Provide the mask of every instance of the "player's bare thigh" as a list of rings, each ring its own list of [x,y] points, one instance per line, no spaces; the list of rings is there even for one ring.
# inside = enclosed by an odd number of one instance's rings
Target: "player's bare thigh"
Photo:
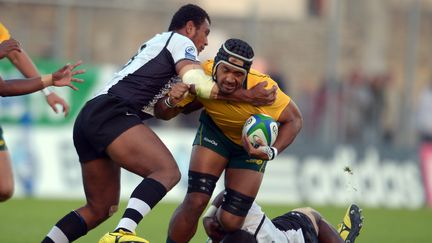
[[[128,129],[115,139],[107,148],[107,152],[111,159],[115,161],[119,165],[124,168],[143,177],[147,177],[148,176],[157,180],[163,184],[169,189],[174,183],[172,181],[172,173],[179,173],[178,167],[171,153],[157,135],[149,128],[145,124],[140,124]]]
[[[310,219],[313,224],[315,230],[318,236],[319,231],[318,228],[319,230],[317,223],[317,219],[314,214],[315,212],[319,217],[319,213],[315,210],[309,207],[306,207],[302,208],[297,208],[291,211],[295,211],[300,212],[304,214]]]
[[[206,147],[198,145],[194,145],[192,150],[190,163],[189,170],[197,172],[211,174],[218,177],[220,176],[228,163],[228,159],[224,157],[210,149]]]
[[[241,193],[247,196],[255,198],[258,192],[262,182],[264,174],[260,172],[255,171],[246,169],[240,169],[232,168],[226,170],[225,177],[225,187],[226,187]]]
[[[12,167],[10,157],[8,150],[3,150],[1,151],[0,152],[0,199],[8,199],[13,194],[14,186]]]

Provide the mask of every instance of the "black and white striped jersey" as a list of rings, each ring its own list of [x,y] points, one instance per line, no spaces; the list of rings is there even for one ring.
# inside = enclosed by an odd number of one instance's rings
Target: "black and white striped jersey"
[[[167,94],[172,84],[180,81],[175,68],[176,63],[182,60],[187,59],[194,61],[198,61],[198,52],[193,42],[187,36],[172,32],[164,32],[155,36],[140,47],[138,51],[119,72],[115,73],[113,77],[96,96],[103,94],[109,94],[126,101],[134,108],[150,115],[154,116],[154,106],[158,99],[159,99]]]
[[[294,229],[283,231],[277,228],[272,222],[264,213],[259,205],[255,202],[254,202],[245,219],[242,229],[249,232],[254,235],[258,243],[305,243],[304,237],[301,229]]]

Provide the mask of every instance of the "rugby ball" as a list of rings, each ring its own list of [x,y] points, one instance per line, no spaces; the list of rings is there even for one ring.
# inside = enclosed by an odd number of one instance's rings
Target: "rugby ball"
[[[256,142],[259,137],[267,146],[272,146],[274,143],[278,135],[278,125],[276,121],[271,117],[267,115],[263,114],[254,114],[248,118],[244,125],[243,124],[243,129],[242,134],[247,136],[250,142],[254,147],[258,147],[260,145]]]

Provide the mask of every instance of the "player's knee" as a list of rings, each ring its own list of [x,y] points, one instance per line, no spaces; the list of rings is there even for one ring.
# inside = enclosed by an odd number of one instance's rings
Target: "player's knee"
[[[224,210],[236,216],[245,217],[246,217],[247,214],[252,205],[254,198],[246,195],[235,190],[229,189],[231,188],[226,188],[224,195],[224,200],[221,206]]]
[[[2,202],[6,201],[12,197],[13,193],[13,191],[0,191],[0,202]]]
[[[221,212],[219,215],[219,221],[224,231],[229,232],[233,232],[238,230],[241,229],[241,228],[243,224],[244,218],[242,217],[235,216],[230,213],[225,212]]]
[[[158,169],[158,170],[151,173],[150,177],[156,180],[164,185],[168,191],[173,187],[179,182],[181,178],[181,174],[177,165],[173,165],[175,166],[171,166]]]
[[[171,179],[170,183],[172,186],[172,187],[176,185],[180,180],[181,178],[181,174],[178,167],[176,166],[175,168],[171,168],[168,173],[169,173]]]
[[[90,208],[90,212],[92,212],[93,220],[98,224],[104,221],[110,217],[116,212],[118,211],[118,203],[116,204],[109,204],[101,205],[98,207],[92,207]]]
[[[203,212],[207,205],[210,199],[210,196],[206,194],[202,193],[188,193],[185,199],[183,204],[185,209],[189,212],[197,212],[201,214]]]
[[[226,231],[231,232],[240,229],[244,219],[252,205],[254,198],[243,194],[234,190],[227,188],[224,195],[224,200],[221,206],[223,210],[221,214],[219,219],[222,226]]]
[[[12,197],[14,192],[14,188],[13,185],[11,186],[0,186],[0,202],[2,202],[6,201]]]
[[[192,171],[189,171],[188,176],[188,188],[187,193],[189,194],[193,192],[197,192],[201,194],[205,194],[209,196],[211,196],[213,192],[216,185],[216,183],[219,178],[216,176],[209,174]]]

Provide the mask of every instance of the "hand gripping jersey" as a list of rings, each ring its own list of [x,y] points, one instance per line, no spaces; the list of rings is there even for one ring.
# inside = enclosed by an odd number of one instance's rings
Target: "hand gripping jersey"
[[[172,84],[180,81],[177,75],[175,67],[176,63],[182,60],[187,59],[194,61],[198,61],[198,52],[193,42],[185,36],[172,32],[165,32],[157,35],[142,45],[137,52],[121,70],[114,75],[114,76],[97,95],[104,94],[110,94],[128,102],[130,106],[147,114],[154,115],[154,106],[158,99],[165,96],[168,92]]]
[[[203,105],[207,112],[215,123],[229,139],[242,146],[241,138],[242,128],[245,122],[252,114],[263,113],[271,116],[276,122],[282,112],[289,103],[291,99],[278,88],[277,92],[276,101],[271,106],[257,106],[247,103],[218,100],[213,100],[198,98]],[[267,90],[274,86],[278,84],[268,76],[257,71],[258,70],[251,69],[248,75],[246,88],[249,89],[262,82],[268,81]],[[209,60],[202,65],[207,75],[212,75],[213,60]],[[195,98],[190,96],[178,104],[179,106],[183,106]]]

